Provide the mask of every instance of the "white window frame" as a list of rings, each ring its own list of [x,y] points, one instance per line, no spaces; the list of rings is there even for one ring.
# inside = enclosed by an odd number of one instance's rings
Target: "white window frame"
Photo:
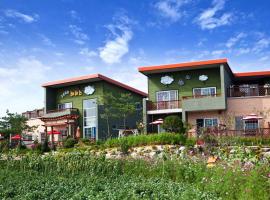
[[[57,110],[62,110],[70,108],[73,108],[73,103],[71,102],[65,102],[67,103],[62,103],[58,104],[57,108],[59,109]],[[65,108],[60,108],[61,105],[65,105]],[[71,105],[71,107],[67,107],[66,105]]]
[[[257,130],[260,128],[260,124],[258,119],[256,120],[244,120],[244,131]],[[257,128],[255,129],[256,128],[252,129],[247,129],[246,126],[247,126],[246,123],[249,122],[250,123],[251,122],[255,124],[256,122],[257,124]]]
[[[157,91],[156,93],[156,97],[157,109],[162,109],[160,110],[165,109],[174,109],[178,107],[178,101],[179,97],[178,94],[178,90],[167,90],[163,91]],[[168,93],[168,100],[159,100],[158,96],[160,96],[158,95],[162,93]],[[171,96],[171,92],[175,92],[175,95],[176,99],[172,100]]]
[[[201,88],[193,88],[193,96],[196,97],[195,90],[200,89],[201,90],[200,95],[203,96],[216,96],[216,91],[217,91],[216,87],[203,87]],[[201,91],[205,90],[206,89],[210,90],[210,94],[208,95],[203,95],[203,92]],[[211,89],[214,89],[215,91],[214,95],[211,95]]]
[[[213,124],[213,120],[217,120],[217,127],[219,125],[219,121],[218,118],[203,118],[204,122],[203,127],[206,128],[207,128],[205,121],[208,120],[212,120],[212,126],[207,126],[210,127],[215,127]]]
[[[83,100],[83,104],[84,106],[84,101],[91,100],[95,100],[96,106],[96,116],[85,117],[84,115],[84,111],[88,109],[95,109],[93,108],[87,108],[85,109],[83,105],[83,137],[86,138],[85,132],[85,128],[93,128],[93,126],[85,126],[85,119],[91,119],[91,118],[95,120],[95,128],[96,132],[95,135],[95,139],[98,140],[98,110],[97,99],[85,99]],[[91,136],[89,139],[93,139]]]
[[[178,90],[167,90],[163,91],[157,91],[156,94],[156,102],[162,102],[158,100],[158,95],[161,93],[165,93],[165,92],[169,93],[169,100],[165,100],[168,101],[178,101],[179,97],[178,94]],[[176,92],[176,99],[174,100],[171,99],[170,91],[171,92],[174,91]]]

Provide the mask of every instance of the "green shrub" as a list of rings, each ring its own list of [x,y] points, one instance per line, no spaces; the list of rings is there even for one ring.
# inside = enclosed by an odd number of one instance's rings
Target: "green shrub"
[[[76,144],[79,142],[75,139],[73,138],[67,138],[63,143],[64,148],[73,148],[75,145]]]
[[[176,115],[171,115],[173,116],[168,116],[165,118],[163,123],[162,126],[166,131],[176,133],[182,133],[186,132],[184,130],[184,126],[182,121],[180,117]]]
[[[120,143],[120,150],[123,154],[127,155],[125,154],[128,154],[128,151],[130,147],[129,143],[127,138],[125,138],[121,140]]]
[[[9,142],[6,140],[2,141],[0,143],[0,152],[7,152],[9,149]]]
[[[51,151],[50,150],[50,148],[48,144],[48,140],[46,137],[45,140],[42,145],[41,148],[42,153],[47,152]]]

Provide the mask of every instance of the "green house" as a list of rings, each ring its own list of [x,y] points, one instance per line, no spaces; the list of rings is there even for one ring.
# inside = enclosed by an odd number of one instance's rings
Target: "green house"
[[[96,140],[100,140],[108,138],[108,125],[113,138],[118,136],[119,129],[136,129],[136,122],[142,121],[142,101],[147,95],[146,93],[114,80],[100,74],[91,75],[51,82],[42,85],[45,90],[45,114],[41,119],[45,123],[45,127],[49,135],[53,133],[55,140],[70,136],[74,137],[79,135],[84,138],[90,138]],[[104,116],[104,111],[105,107],[110,105],[104,105],[104,96],[107,92],[111,94],[117,99],[123,94],[129,94],[131,97],[131,104],[135,106],[135,112],[131,113],[126,119],[125,128],[123,121],[120,116],[116,116],[110,119],[109,124],[108,123]]]
[[[173,64],[154,66],[140,67],[139,71],[148,77],[148,93],[149,97],[144,104],[144,121],[148,126],[148,132],[162,132],[162,127],[153,122],[162,121],[167,115],[178,115],[185,122],[192,126],[195,132],[203,128],[225,127],[229,134],[239,134],[260,133],[263,131],[270,135],[270,72],[266,71],[234,73],[231,69],[226,59],[219,59],[215,60],[210,60]]]

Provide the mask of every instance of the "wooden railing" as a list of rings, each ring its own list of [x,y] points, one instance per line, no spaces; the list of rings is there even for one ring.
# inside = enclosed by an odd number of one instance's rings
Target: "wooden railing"
[[[259,85],[261,86],[231,86],[231,87],[226,90],[228,90],[227,93],[228,97],[243,97],[260,96],[266,96],[270,95],[270,87],[266,86],[265,86]]]
[[[162,101],[156,102],[148,101],[147,104],[147,110],[156,110],[173,109],[177,109],[181,107],[181,101],[179,100],[176,100],[172,101]]]

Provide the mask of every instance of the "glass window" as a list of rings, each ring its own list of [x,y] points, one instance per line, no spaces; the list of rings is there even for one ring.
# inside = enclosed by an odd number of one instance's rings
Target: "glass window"
[[[178,100],[178,91],[176,90],[172,90],[168,91],[160,91],[156,93],[156,96],[157,102],[164,101],[174,101]]]
[[[193,91],[193,95],[196,96],[212,96],[216,95],[216,87],[208,87],[204,88],[194,88]]]
[[[58,109],[62,110],[63,109],[73,108],[72,107],[72,102],[68,102],[70,103],[66,103],[58,104]]]
[[[258,121],[259,120],[246,120],[245,123],[245,130],[255,130],[259,128]]]
[[[211,127],[218,126],[218,119],[214,118],[205,118],[204,121],[204,127]]]
[[[84,131],[84,137],[87,138],[96,139],[97,115],[97,106],[96,99],[89,99],[83,101],[83,109],[84,117],[83,121]]]

